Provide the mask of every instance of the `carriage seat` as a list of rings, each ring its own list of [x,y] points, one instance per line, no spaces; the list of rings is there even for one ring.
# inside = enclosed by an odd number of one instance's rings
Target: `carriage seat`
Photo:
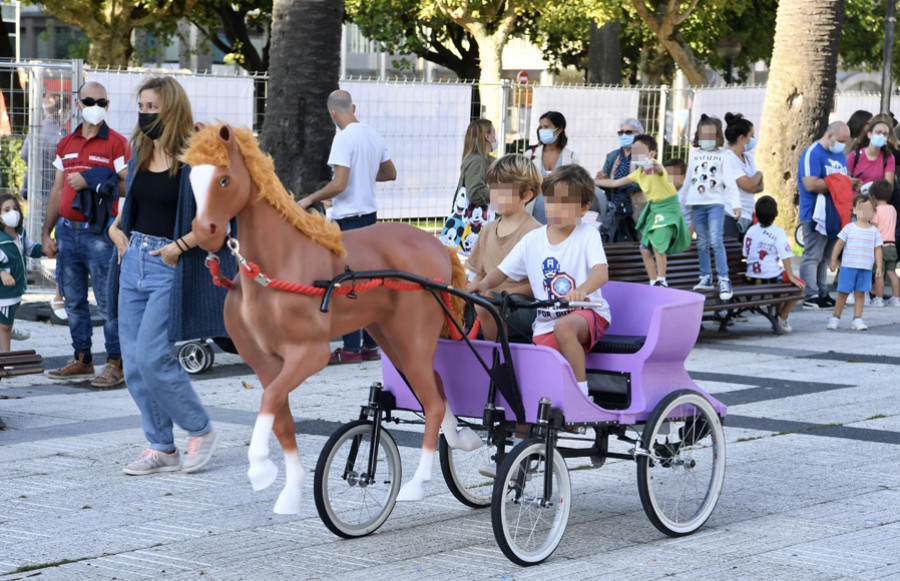
[[[609,333],[604,335],[598,343],[592,348],[591,353],[603,353],[632,354],[637,353],[644,345],[646,341],[646,336],[610,334]]]

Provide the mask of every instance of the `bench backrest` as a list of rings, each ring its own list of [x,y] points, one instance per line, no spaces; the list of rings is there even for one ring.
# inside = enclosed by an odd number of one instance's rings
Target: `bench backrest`
[[[609,277],[611,281],[620,281],[647,284],[648,280],[638,243],[610,243],[604,245],[609,265]],[[696,243],[692,242],[690,248],[684,252],[668,256],[667,265],[667,282],[670,287],[689,290],[697,283],[700,271]],[[729,269],[733,283],[739,284],[747,269],[742,255],[741,244],[737,239],[726,238],[725,243]]]

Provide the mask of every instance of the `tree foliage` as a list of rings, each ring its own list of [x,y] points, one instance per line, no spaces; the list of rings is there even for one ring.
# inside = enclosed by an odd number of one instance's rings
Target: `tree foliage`
[[[383,50],[395,54],[412,54],[452,70],[459,78],[474,79],[480,77],[480,69],[477,44],[467,31],[447,17],[443,12],[433,9],[433,3],[419,0],[347,0],[345,4],[346,18],[358,26],[363,35],[380,43]]]
[[[884,51],[885,25],[885,14],[886,8],[884,0],[846,0],[843,30],[840,49],[840,60],[844,68],[854,67],[872,71],[881,69]],[[900,36],[895,31],[894,59],[892,65],[893,76],[897,78],[900,74],[900,59],[897,58],[900,53]]]
[[[208,43],[195,48],[200,51],[209,51],[212,46],[225,53],[225,62],[237,64],[246,70],[252,72],[264,72],[268,70],[272,17],[272,0],[206,0],[197,4],[184,18],[190,23],[197,27]],[[167,17],[152,25],[146,27],[146,31],[165,44],[172,38],[179,36],[184,44],[189,40],[183,34],[178,24],[184,20],[178,17]],[[265,44],[260,52],[253,42],[253,36],[265,38]]]
[[[45,12],[66,23],[83,29],[90,40],[89,63],[97,65],[128,66],[134,49],[131,40],[132,31],[137,28],[153,24],[167,17],[180,17],[190,12],[199,0],[46,0],[41,2]]]

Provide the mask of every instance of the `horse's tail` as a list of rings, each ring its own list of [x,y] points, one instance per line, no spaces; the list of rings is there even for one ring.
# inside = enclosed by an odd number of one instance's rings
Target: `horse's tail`
[[[450,285],[456,288],[464,290],[466,285],[466,271],[459,259],[456,247],[446,247],[450,260],[452,271]],[[452,294],[451,297],[451,302],[454,319],[461,325],[463,324],[463,315],[465,307],[465,300]],[[445,322],[441,335],[442,337],[446,338],[450,336],[448,324]]]

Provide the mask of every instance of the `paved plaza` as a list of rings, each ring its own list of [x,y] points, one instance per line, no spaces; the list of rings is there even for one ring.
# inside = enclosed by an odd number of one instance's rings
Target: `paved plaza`
[[[601,469],[582,469],[584,460],[569,460],[574,502],[567,531],[559,549],[542,565],[523,569],[506,560],[494,541],[489,510],[466,509],[448,492],[437,467],[424,502],[398,505],[382,528],[368,537],[347,541],[332,535],[318,518],[313,501],[313,477],[307,479],[302,514],[284,517],[271,512],[285,476],[265,491],[253,492],[246,478],[248,442],[262,392],[256,378],[237,356],[218,353],[214,369],[195,377],[194,385],[209,409],[221,439],[211,464],[198,474],[169,473],[140,477],[124,476],[121,469],[145,447],[138,411],[126,390],[99,391],[89,387],[89,380],[68,384],[34,375],[0,381],[0,415],[8,426],[0,435],[0,580],[270,580],[283,579],[446,580],[450,579],[771,580],[900,580],[900,308],[866,309],[867,332],[849,331],[850,306],[838,332],[824,331],[827,312],[795,310],[792,335],[773,336],[766,320],[754,315],[722,335],[708,322],[686,366],[698,384],[728,404],[726,482],[717,509],[704,528],[689,537],[671,539],[656,531],[640,507],[634,462],[611,461]],[[354,420],[372,382],[380,379],[379,363],[329,367],[296,390],[291,397],[304,467],[313,469],[322,445],[339,423]],[[32,337],[12,347],[38,349],[52,370],[71,356],[67,329],[42,322],[22,322]],[[417,464],[421,428],[389,428],[397,437],[407,478]],[[102,329],[95,327],[94,345],[102,349]],[[282,465],[279,449],[273,441],[273,457]],[[179,446],[187,444],[185,432],[177,432]]]

